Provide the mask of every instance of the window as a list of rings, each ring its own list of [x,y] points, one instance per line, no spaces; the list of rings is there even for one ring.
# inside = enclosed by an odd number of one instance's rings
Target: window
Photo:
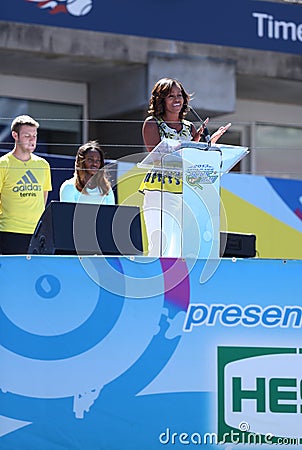
[[[254,173],[262,175],[298,179],[302,179],[302,129],[297,127],[269,125],[262,124],[255,126],[255,146],[253,150],[253,156],[255,164],[254,169]]]
[[[83,122],[83,106],[79,105],[20,99],[0,97],[0,114],[1,118],[0,133],[0,140],[1,150],[11,150],[13,141],[11,134],[10,128],[12,120],[17,116],[23,114],[27,114],[31,116],[40,123],[38,138],[37,152],[42,153],[51,154],[70,155],[74,156],[79,145],[81,145],[83,138],[82,126]]]

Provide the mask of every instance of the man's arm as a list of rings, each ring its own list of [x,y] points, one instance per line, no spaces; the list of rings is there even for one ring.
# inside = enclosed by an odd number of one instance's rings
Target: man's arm
[[[48,195],[48,191],[44,191],[44,202],[45,206],[46,206]]]

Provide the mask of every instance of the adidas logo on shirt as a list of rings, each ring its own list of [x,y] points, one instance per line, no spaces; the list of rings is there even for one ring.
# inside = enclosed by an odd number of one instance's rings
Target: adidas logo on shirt
[[[27,170],[23,176],[21,178],[16,184],[16,185],[13,189],[14,192],[20,192],[20,196],[26,196],[31,195],[35,196],[35,193],[32,191],[41,191],[41,185],[38,184],[38,181],[34,175],[30,170]]]

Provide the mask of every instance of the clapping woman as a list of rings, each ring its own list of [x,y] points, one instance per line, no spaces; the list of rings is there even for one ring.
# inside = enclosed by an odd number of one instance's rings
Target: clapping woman
[[[74,176],[63,183],[60,188],[60,200],[67,202],[89,203],[110,205],[115,204],[115,198],[109,181],[106,174],[105,167],[104,154],[98,142],[96,141],[90,141],[78,148],[76,158]]]
[[[139,190],[144,194],[143,210],[148,240],[149,256],[162,256],[181,257],[181,232],[182,188],[182,175],[174,173],[166,175],[159,169],[153,168],[146,176]],[[152,151],[164,138],[175,139],[181,141],[193,141],[198,142],[203,138],[209,118],[197,130],[192,122],[185,119],[189,106],[190,96],[178,80],[170,78],[162,78],[154,85],[149,102],[149,115],[144,122],[142,132],[145,145],[148,151]],[[221,126],[210,138],[213,145],[227,130],[231,124]]]

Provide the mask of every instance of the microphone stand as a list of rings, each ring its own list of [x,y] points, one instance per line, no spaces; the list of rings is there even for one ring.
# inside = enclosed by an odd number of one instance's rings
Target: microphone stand
[[[189,110],[191,110],[191,111],[197,120],[200,121],[203,127],[203,135],[207,143],[207,150],[210,148],[211,144],[211,139],[210,134],[207,128],[204,123],[204,121],[198,114],[191,106],[188,106]]]
[[[211,145],[211,140],[209,132],[207,128],[207,127],[204,126],[204,122],[203,120],[194,109],[190,106],[188,106],[188,107],[196,118],[201,122],[204,128],[204,130],[203,134],[207,143],[207,146],[206,151],[210,149]],[[221,162],[220,166],[221,168],[223,163],[222,158],[222,152],[220,148],[216,147],[214,147],[216,151],[219,151],[221,156]]]

